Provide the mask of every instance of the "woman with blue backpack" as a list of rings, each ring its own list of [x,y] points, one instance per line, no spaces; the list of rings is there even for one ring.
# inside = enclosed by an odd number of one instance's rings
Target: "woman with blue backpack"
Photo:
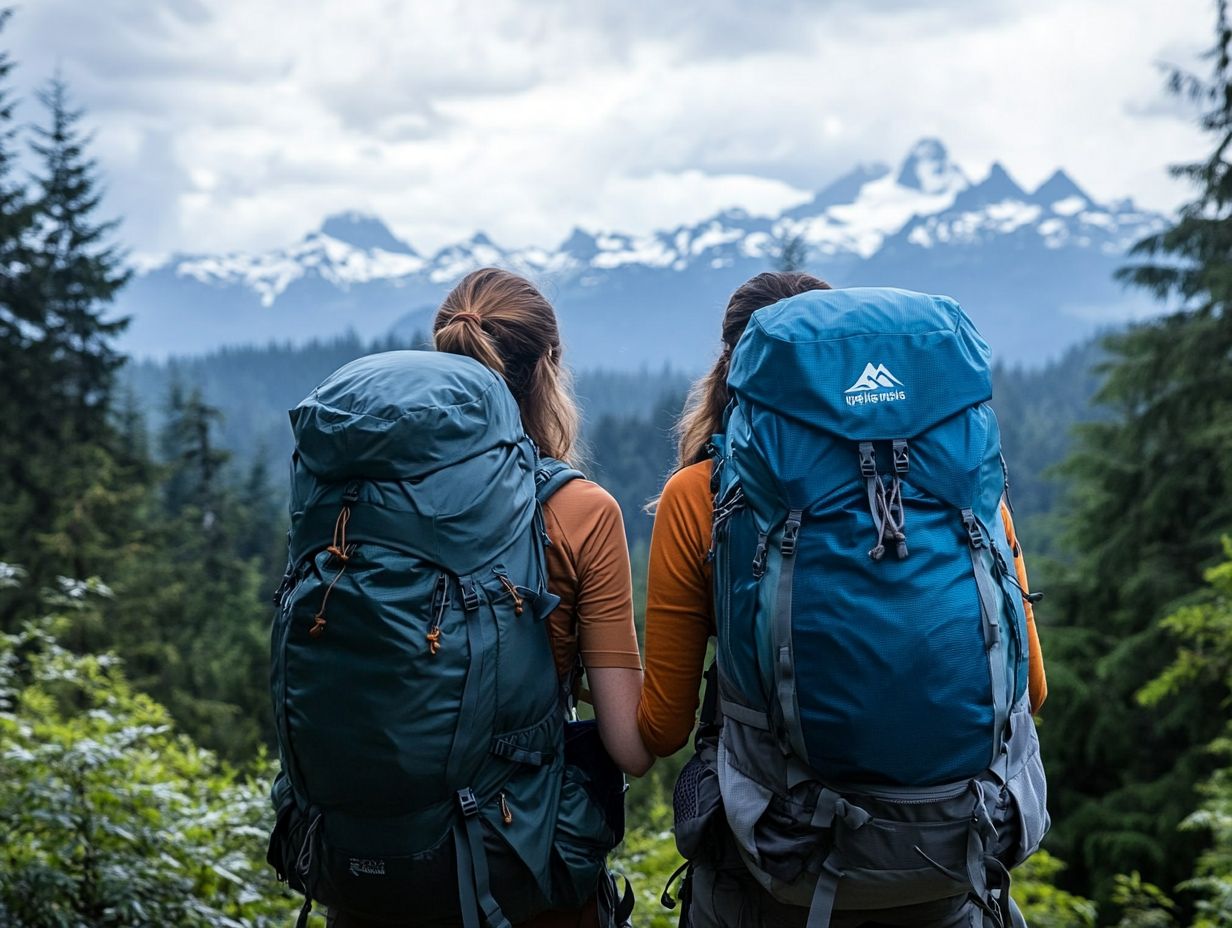
[[[649,562],[645,680],[638,722],[651,752],[664,757],[682,748],[694,726],[708,642],[717,639],[692,760],[680,775],[674,796],[677,844],[685,860],[682,926],[1004,926],[1023,922],[1009,895],[1009,870],[1034,852],[1048,827],[1044,777],[1032,718],[1047,692],[1025,569],[1008,506],[1008,484],[991,397],[988,348],[957,304],[947,298],[881,288],[835,290],[807,273],[763,273],[734,291],[722,323],[722,352],[712,371],[696,384],[679,427],[679,461],[657,504]]]
[[[437,351],[389,351],[353,361],[332,375],[290,413],[297,446],[292,462],[290,555],[273,626],[271,678],[281,769],[272,793],[278,816],[268,855],[279,876],[305,895],[301,927],[314,901],[326,905],[334,928],[627,926],[633,894],[618,892],[605,860],[623,833],[623,771],[640,775],[652,762],[635,725],[642,675],[634,623],[629,558],[620,510],[610,495],[573,469],[579,417],[570,391],[554,309],[529,280],[487,267],[467,275],[443,301],[432,328]],[[597,721],[570,721],[583,667]]]

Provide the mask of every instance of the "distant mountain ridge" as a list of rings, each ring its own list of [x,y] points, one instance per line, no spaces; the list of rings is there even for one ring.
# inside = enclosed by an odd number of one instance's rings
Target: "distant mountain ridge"
[[[861,165],[823,187],[811,201],[767,217],[732,208],[697,223],[641,235],[574,229],[558,247],[505,249],[481,232],[428,256],[398,238],[376,217],[351,212],[328,217],[319,230],[287,247],[256,254],[176,255],[137,274],[117,306],[133,320],[122,347],[140,356],[195,354],[225,345],[302,341],[352,330],[365,338],[427,330],[433,308],[450,285],[472,269],[494,263],[526,274],[543,286],[560,312],[569,359],[579,367],[635,368],[648,363],[696,369],[707,363],[716,346],[720,315],[730,290],[753,274],[770,267],[783,241],[799,235],[807,246],[806,269],[838,285],[891,285],[952,295],[969,311],[1001,359],[1025,363],[1052,357],[1099,329],[1153,310],[1142,296],[1125,292],[1110,279],[1131,244],[1167,222],[1163,215],[1139,209],[1129,200],[1099,204],[1061,169],[1033,191],[1023,190],[998,162],[976,183],[967,177],[938,139],[924,139],[912,147],[895,170],[884,164]]]

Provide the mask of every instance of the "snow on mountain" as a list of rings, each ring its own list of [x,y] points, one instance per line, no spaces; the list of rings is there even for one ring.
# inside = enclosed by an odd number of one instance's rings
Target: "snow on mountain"
[[[950,293],[965,303],[998,350],[1012,359],[1056,351],[1091,332],[1093,324],[1136,314],[1110,276],[1130,244],[1162,226],[1165,217],[1139,209],[1130,201],[1098,204],[1060,169],[1032,192],[1025,191],[998,162],[973,184],[937,139],[924,139],[913,146],[895,170],[881,164],[862,165],[822,188],[811,201],[770,217],[731,208],[695,224],[641,234],[575,228],[558,246],[505,249],[481,232],[426,257],[398,238],[376,217],[359,213],[338,213],[293,245],[259,254],[181,255],[142,265],[118,306],[133,319],[124,347],[140,356],[200,352],[223,344],[330,336],[349,327],[368,337],[383,334],[399,321],[420,331],[445,290],[465,273],[487,264],[509,267],[545,284],[558,306],[574,363],[634,366],[667,361],[690,368],[705,363],[720,307],[735,284],[770,265],[782,241],[801,235],[809,251],[807,266],[837,285],[882,283]],[[1036,324],[998,347],[997,330],[1018,332],[1019,315]],[[1046,301],[1055,317],[1041,328],[1038,304]]]
[[[866,259],[879,249],[887,236],[896,232],[914,216],[931,214],[947,209],[970,185],[962,170],[951,162],[944,146],[936,139],[927,139],[915,144],[896,173],[875,170],[868,173],[870,177],[849,193],[855,194],[848,202],[834,202],[812,215],[798,214],[787,217],[778,229],[782,236],[800,235],[823,255],[851,253]]]
[[[263,306],[270,306],[296,280],[314,276],[342,288],[377,278],[397,278],[417,273],[425,267],[425,261],[404,243],[398,241],[379,220],[352,213],[327,218],[320,231],[310,233],[300,242],[287,248],[254,255],[240,253],[218,256],[178,257],[170,262],[178,276],[190,278],[208,286],[225,287],[239,285],[256,292]],[[355,241],[382,243],[362,245]]]
[[[916,143],[910,151],[901,166],[896,181],[898,185],[932,195],[958,191],[966,187],[968,182],[961,169],[950,161],[948,151],[940,141],[934,138],[927,138]]]

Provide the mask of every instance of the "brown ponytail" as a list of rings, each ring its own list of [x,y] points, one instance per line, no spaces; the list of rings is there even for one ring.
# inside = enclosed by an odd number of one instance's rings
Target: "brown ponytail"
[[[580,420],[568,371],[561,363],[561,344],[555,310],[531,282],[514,273],[495,268],[484,268],[467,275],[446,295],[432,325],[436,350],[469,356],[502,375],[519,406],[524,428],[541,453],[574,463]]]
[[[813,290],[831,289],[828,283],[809,274],[797,272],[765,272],[750,279],[733,292],[722,320],[722,350],[711,371],[692,385],[676,430],[678,441],[677,470],[706,459],[705,448],[712,435],[721,430],[723,415],[730,398],[727,383],[732,351],[746,327],[754,311],[789,297]]]

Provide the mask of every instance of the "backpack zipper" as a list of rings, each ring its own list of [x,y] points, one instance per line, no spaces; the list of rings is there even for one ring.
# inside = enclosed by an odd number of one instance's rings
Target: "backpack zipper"
[[[513,815],[507,803],[505,791],[501,791],[498,795],[498,801],[503,823],[506,827],[513,824]]]

